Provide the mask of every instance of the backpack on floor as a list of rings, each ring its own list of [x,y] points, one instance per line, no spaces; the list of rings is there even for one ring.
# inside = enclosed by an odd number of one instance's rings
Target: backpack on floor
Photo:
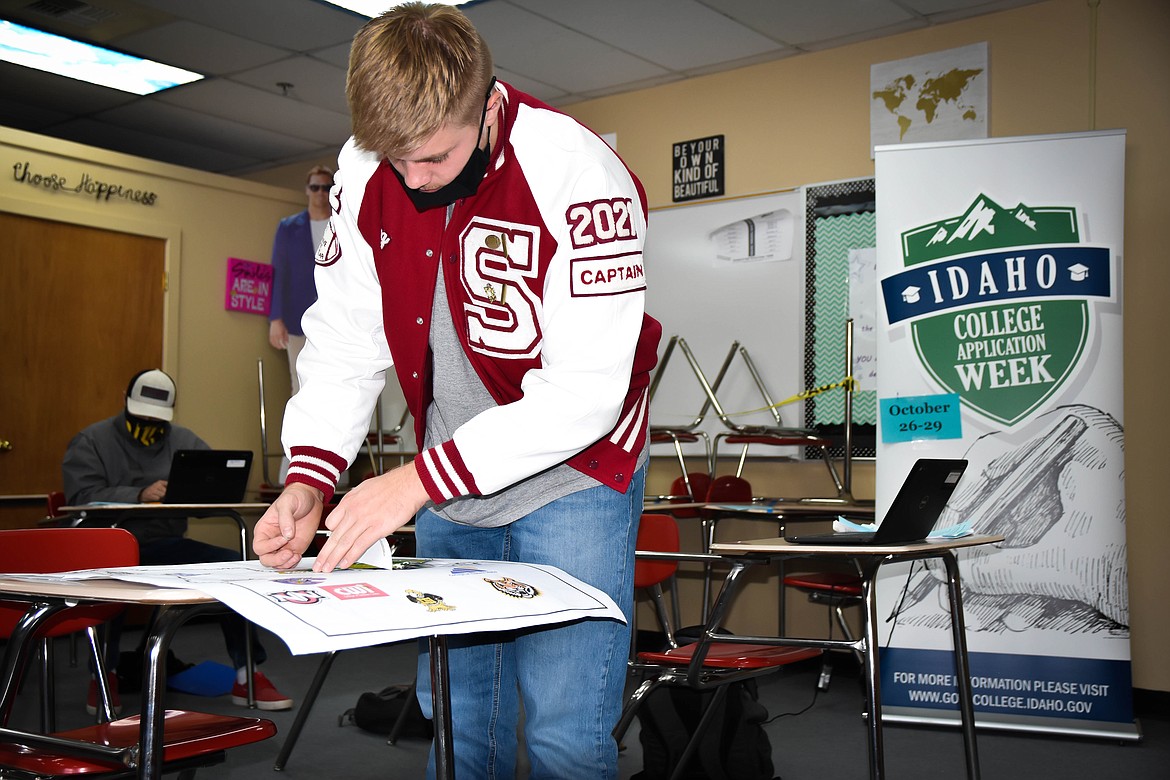
[[[701,742],[689,760],[682,777],[716,780],[772,780],[774,771],[771,743],[762,725],[768,718],[767,709],[758,701],[756,680],[748,679],[727,684],[727,694],[701,738]],[[678,762],[702,714],[714,695],[714,691],[701,691],[679,686],[661,686],[648,695],[638,711],[644,770],[633,776],[633,780],[667,780]]]
[[[434,735],[431,721],[423,717],[415,695],[414,685],[393,685],[376,692],[365,692],[360,695],[354,708],[345,711],[339,718],[339,725],[351,723],[366,731],[383,735],[389,735],[403,710],[408,709],[399,736],[431,739]]]

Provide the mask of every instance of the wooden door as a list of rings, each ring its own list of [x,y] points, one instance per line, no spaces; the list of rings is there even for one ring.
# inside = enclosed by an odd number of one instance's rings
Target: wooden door
[[[137,371],[162,365],[165,240],[4,213],[0,213],[0,234],[6,238],[6,250],[0,258],[0,287],[7,299],[0,309],[0,339],[5,355],[0,367],[0,443],[0,489],[0,527],[27,525],[45,513],[43,500],[29,498],[62,489],[60,462],[70,439],[83,427],[120,411],[128,381]]]

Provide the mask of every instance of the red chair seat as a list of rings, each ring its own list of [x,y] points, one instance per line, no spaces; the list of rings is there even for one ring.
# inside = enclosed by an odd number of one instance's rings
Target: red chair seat
[[[816,572],[794,573],[784,577],[784,585],[805,590],[827,593],[835,595],[860,598],[863,592],[860,576],[842,572]]]
[[[166,710],[163,730],[164,764],[200,757],[212,759],[213,754],[275,736],[276,726],[266,719],[229,716],[179,710]],[[126,764],[113,760],[65,755],[48,747],[32,747],[3,742],[0,746],[0,766],[46,776],[98,775],[127,770]],[[52,736],[111,747],[130,748],[139,744],[140,724],[138,715],[110,722],[57,733]]]
[[[783,436],[772,434],[734,434],[723,436],[722,440],[729,444],[760,444],[776,446],[794,446],[827,447],[832,443],[828,440],[803,436]]]
[[[824,652],[821,648],[724,642],[709,643],[707,654],[704,658],[704,667],[728,669],[760,669],[780,666],[819,656]],[[637,656],[641,662],[665,665],[686,666],[690,661],[699,642],[659,652],[641,652]]]
[[[697,434],[683,431],[657,431],[652,428],[650,434],[650,439],[651,443],[670,443],[676,441],[683,443],[696,443],[700,441],[700,437]]]

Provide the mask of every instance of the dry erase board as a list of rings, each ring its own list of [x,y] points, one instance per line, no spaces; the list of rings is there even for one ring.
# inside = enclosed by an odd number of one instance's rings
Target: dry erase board
[[[647,311],[663,324],[661,355],[670,336],[677,335],[686,340],[712,383],[732,342],[739,341],[747,350],[775,402],[787,398],[803,389],[804,225],[801,194],[796,190],[652,210],[649,216],[645,255]],[[698,413],[706,396],[679,349],[674,350],[651,403],[651,424],[676,426],[690,422]],[[762,409],[766,405],[741,357],[736,356],[718,393],[719,401],[728,413]],[[797,403],[781,409],[784,426],[803,426],[803,404]],[[769,412],[763,411],[733,417],[741,424],[775,424]],[[712,438],[724,428],[710,411],[702,426]],[[760,447],[752,450],[753,455],[797,455],[793,450]],[[655,447],[652,455],[670,455],[670,448]]]

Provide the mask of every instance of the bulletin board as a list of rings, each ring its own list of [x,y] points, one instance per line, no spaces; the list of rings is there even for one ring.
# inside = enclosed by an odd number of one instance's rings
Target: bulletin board
[[[651,210],[644,259],[647,281],[646,305],[648,313],[663,324],[660,358],[670,337],[677,335],[686,341],[712,383],[734,340],[746,348],[773,400],[778,401],[803,390],[804,295],[804,239],[801,194],[797,189]],[[704,403],[705,395],[681,352],[676,348],[666,367],[651,403],[651,424],[661,426],[690,424]],[[736,356],[718,393],[719,402],[738,424],[775,425],[742,358]],[[785,426],[803,426],[801,403],[781,408],[782,420]],[[713,412],[708,412],[701,428],[712,438],[725,429]],[[794,455],[794,451],[765,447],[753,449],[753,455]],[[702,448],[695,444],[687,453],[700,454]]]
[[[876,301],[872,298],[877,286],[872,250],[876,245],[876,210],[874,178],[807,186],[804,190],[805,266],[805,322],[803,381],[809,389],[835,383],[846,379],[846,320],[853,318],[854,355],[852,375],[863,384],[854,394],[852,414],[853,430],[852,456],[873,458],[876,454]],[[830,456],[842,457],[846,393],[834,389],[806,401],[804,426],[816,429],[839,444],[830,448]]]

